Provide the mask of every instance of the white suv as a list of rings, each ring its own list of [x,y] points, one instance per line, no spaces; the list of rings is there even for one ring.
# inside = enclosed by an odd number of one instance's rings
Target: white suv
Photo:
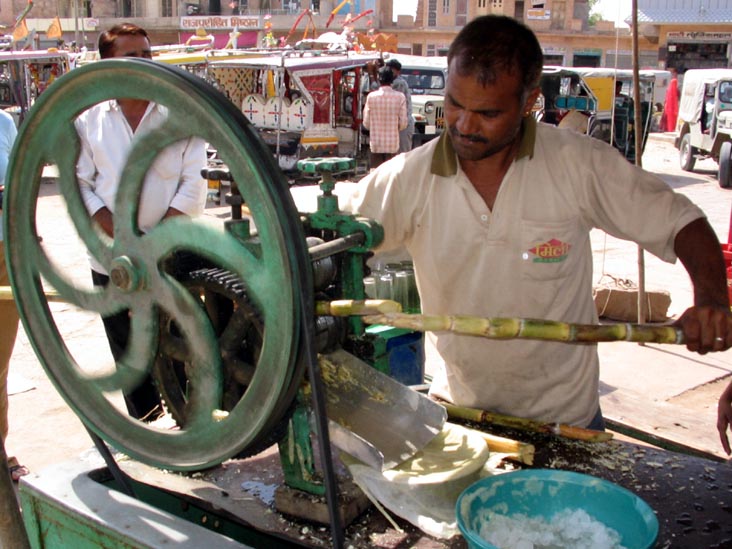
[[[732,69],[694,69],[684,72],[682,90],[677,123],[678,134],[675,143],[680,153],[680,163],[683,170],[692,171],[697,158],[711,158],[718,162],[718,182],[722,188],[732,187]]]

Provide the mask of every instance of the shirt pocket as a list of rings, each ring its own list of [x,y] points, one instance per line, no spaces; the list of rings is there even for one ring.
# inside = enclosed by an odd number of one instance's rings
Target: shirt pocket
[[[568,220],[558,221],[535,221],[525,220],[521,221],[522,278],[529,281],[545,281],[561,279],[569,275],[576,264],[576,259],[580,251],[578,247],[579,237],[579,219],[573,218]]]

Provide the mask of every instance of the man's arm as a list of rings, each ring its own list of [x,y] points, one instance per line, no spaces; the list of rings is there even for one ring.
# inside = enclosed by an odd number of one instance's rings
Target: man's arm
[[[409,121],[407,115],[406,103],[406,99],[403,95],[400,102],[399,121],[399,130],[401,131],[407,128]]]
[[[183,215],[196,216],[202,214],[205,208],[207,189],[207,181],[201,177],[201,170],[207,166],[206,146],[204,141],[199,138],[190,138],[188,143],[184,150],[181,161],[180,177],[177,190],[164,217],[170,217],[176,215]]]
[[[105,233],[112,238],[114,231],[113,224],[113,216],[102,200],[95,192],[95,181],[97,174],[97,170],[91,148],[85,136],[85,128],[86,120],[81,118],[76,121],[76,125],[80,140],[81,148],[76,168],[77,178],[82,199],[93,220],[97,222]]]
[[[10,155],[17,133],[14,121],[8,117],[8,119],[2,121],[2,134],[0,137],[0,184],[4,184]]]
[[[371,128],[370,127],[370,107],[369,98],[367,95],[367,97],[364,108],[363,114],[363,118],[362,122],[364,127],[367,129]]]
[[[720,244],[713,230],[705,218],[700,218],[688,224],[677,234],[674,244],[675,251],[690,276],[694,291],[694,306],[685,311],[676,324],[683,329],[687,347],[691,351],[703,354],[712,351],[722,351],[732,346],[732,315],[728,297],[726,271]]]
[[[727,429],[732,429],[732,383],[731,381],[720,397],[718,403],[718,417],[717,426],[720,438],[723,448],[728,455],[732,453],[732,450],[727,433]]]

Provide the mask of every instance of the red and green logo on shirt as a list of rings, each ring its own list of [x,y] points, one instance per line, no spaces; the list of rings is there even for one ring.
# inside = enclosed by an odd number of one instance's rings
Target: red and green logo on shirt
[[[533,260],[534,263],[554,263],[561,262],[567,259],[568,253],[571,247],[571,245],[556,239],[552,239],[546,242],[529,249],[529,252],[534,255]]]

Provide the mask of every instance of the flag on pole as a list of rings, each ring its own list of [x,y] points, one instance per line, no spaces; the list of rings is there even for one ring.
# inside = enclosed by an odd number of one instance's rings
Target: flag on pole
[[[23,20],[14,28],[12,35],[14,41],[17,42],[23,40],[29,33],[25,20]]]
[[[60,20],[58,16],[56,16],[51,23],[46,32],[48,39],[59,39],[63,36],[61,24]]]

